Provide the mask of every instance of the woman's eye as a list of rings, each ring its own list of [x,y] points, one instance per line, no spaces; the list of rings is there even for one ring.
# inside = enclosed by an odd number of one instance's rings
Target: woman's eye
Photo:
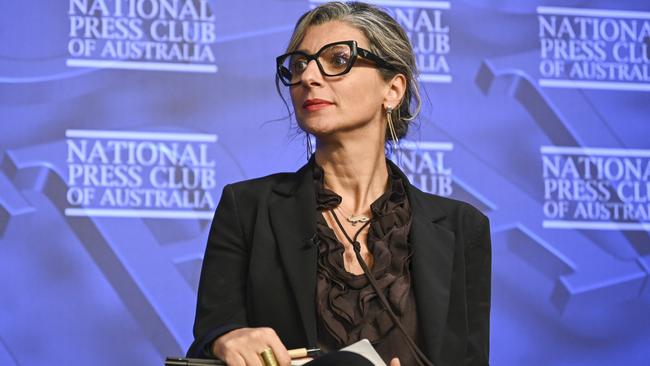
[[[305,70],[307,66],[308,62],[308,61],[304,59],[299,59],[301,60],[295,60],[292,64],[292,68],[291,68],[293,72],[301,72]]]
[[[347,65],[349,59],[347,55],[348,54],[340,53],[342,54],[338,54],[333,57],[333,61],[332,63],[336,66],[340,66]]]

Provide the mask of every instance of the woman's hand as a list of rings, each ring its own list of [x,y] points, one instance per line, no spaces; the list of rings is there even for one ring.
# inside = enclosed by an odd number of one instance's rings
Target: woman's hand
[[[398,358],[393,358],[392,360],[391,358],[390,365],[388,366],[401,366],[401,364]]]
[[[287,350],[273,329],[269,328],[241,328],[229,332],[216,339],[212,344],[212,352],[215,356],[223,361],[230,366],[264,366],[260,354],[264,349],[271,348],[280,366],[289,366],[291,361],[290,357]]]

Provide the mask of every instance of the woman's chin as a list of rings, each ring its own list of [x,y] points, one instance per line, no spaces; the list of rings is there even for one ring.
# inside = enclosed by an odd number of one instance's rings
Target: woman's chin
[[[299,122],[298,124],[301,129],[306,132],[318,138],[323,137],[330,136],[336,132],[337,128],[330,123],[309,123]]]

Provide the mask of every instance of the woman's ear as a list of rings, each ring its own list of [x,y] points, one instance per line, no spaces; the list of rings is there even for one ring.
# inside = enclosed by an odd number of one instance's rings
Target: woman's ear
[[[396,74],[392,79],[388,81],[386,93],[384,100],[384,105],[393,106],[397,110],[406,92],[407,82],[406,77],[402,74]]]

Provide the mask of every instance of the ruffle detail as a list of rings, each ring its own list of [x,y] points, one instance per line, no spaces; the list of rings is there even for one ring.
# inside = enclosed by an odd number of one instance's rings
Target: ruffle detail
[[[344,248],[322,215],[317,215],[318,254],[317,283],[317,314],[319,321],[319,343],[326,348],[336,349],[367,337],[374,344],[381,343],[385,336],[395,327],[387,312],[383,308],[380,301],[366,276],[349,273],[344,268]],[[391,170],[389,176],[389,189],[371,205],[372,217],[367,239],[368,247],[374,258],[372,273],[398,317],[406,315],[414,320],[415,314],[406,314],[414,309],[414,297],[410,296],[411,290],[410,260],[411,254],[408,238],[411,222],[410,206],[406,195],[405,184],[397,173]],[[339,195],[323,186],[323,170],[315,164],[314,171],[314,179],[317,207],[320,212],[338,207],[342,199]]]

